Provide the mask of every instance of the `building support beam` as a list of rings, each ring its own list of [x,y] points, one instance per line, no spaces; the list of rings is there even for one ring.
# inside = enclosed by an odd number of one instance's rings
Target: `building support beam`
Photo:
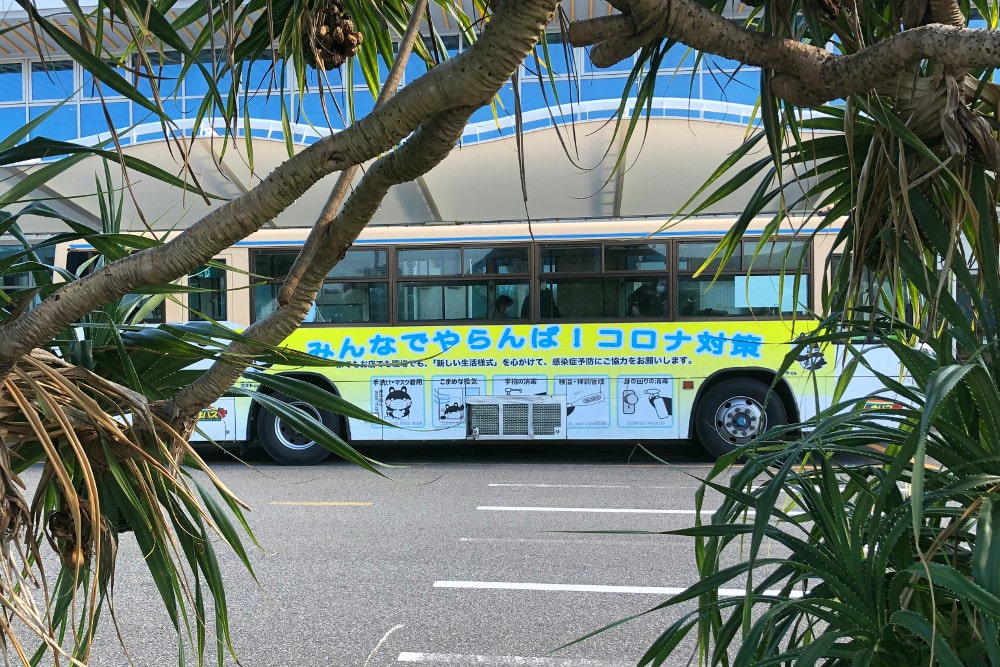
[[[425,178],[422,176],[414,180],[420,192],[424,199],[433,220],[439,222],[443,221],[442,216]]]
[[[32,193],[31,198],[37,200],[44,200],[47,205],[58,212],[99,232],[103,228],[101,218],[76,200],[65,195],[49,185],[43,184],[36,187]],[[0,180],[8,183],[23,181],[28,175],[27,171],[17,167],[5,166],[0,168]]]

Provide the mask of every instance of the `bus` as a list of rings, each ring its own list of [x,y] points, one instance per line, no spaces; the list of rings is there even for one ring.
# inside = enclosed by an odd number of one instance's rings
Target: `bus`
[[[344,363],[334,368],[270,368],[328,389],[392,426],[330,414],[311,406],[298,404],[348,441],[524,440],[695,441],[713,455],[723,455],[770,427],[805,420],[830,401],[840,362],[835,351],[809,346],[779,379],[778,370],[801,336],[813,330],[835,234],[804,228],[802,220],[788,219],[759,251],[758,241],[769,219],[752,223],[736,253],[706,263],[736,218],[693,218],[669,226],[663,219],[582,220],[369,226],[324,281],[308,319],[284,344],[311,355]],[[247,326],[273,309],[277,293],[309,230],[283,228],[260,230],[218,256],[214,265],[186,278],[198,291],[182,294],[151,315],[167,321],[216,320]],[[257,442],[280,464],[312,464],[324,459],[329,452],[247,398],[226,397],[201,413],[201,436],[219,441]],[[77,265],[90,248],[76,243],[65,249],[67,266]]]

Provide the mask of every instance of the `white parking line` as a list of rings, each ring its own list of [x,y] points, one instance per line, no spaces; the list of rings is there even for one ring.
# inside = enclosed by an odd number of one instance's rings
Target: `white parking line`
[[[576,658],[571,659],[518,656],[500,656],[436,653],[403,652],[399,654],[396,662],[414,664],[475,666],[492,667],[626,667],[635,663],[609,662],[600,660]]]
[[[635,508],[597,508],[575,507],[544,507],[522,506],[479,506],[475,508],[480,511],[532,512],[595,513],[626,513],[647,514],[696,515],[698,510],[690,509],[657,509]],[[702,516],[710,516],[716,512],[716,508],[707,508],[700,511]],[[802,511],[785,511],[786,516],[801,516],[806,513]],[[746,510],[740,513],[749,516],[756,515],[754,510]]]
[[[506,511],[529,512],[564,512],[587,513],[626,513],[649,514],[663,514],[696,515],[696,509],[654,509],[632,508],[597,508],[553,507],[507,506],[479,506],[475,509],[482,511]],[[702,514],[713,514],[716,509],[703,509]]]
[[[685,592],[687,588],[675,587],[629,586],[561,584],[514,582],[465,581],[434,581],[433,588],[440,588],[547,591],[562,592],[587,592],[633,594],[675,595]],[[740,597],[746,594],[746,589],[718,589],[718,594],[723,597]],[[781,593],[776,590],[768,590],[763,593],[770,596],[777,596]],[[801,591],[794,591],[787,597],[798,598],[802,597]]]
[[[636,540],[644,538],[656,538],[658,544],[664,538],[669,539],[674,536],[664,535],[660,533],[640,534],[630,534],[627,539],[601,539],[588,532],[587,536],[572,539],[562,538],[498,538],[476,537],[463,537],[459,539],[459,543],[475,544],[479,543],[490,544],[513,544],[562,545],[566,544],[596,546],[596,545],[633,547],[637,544]],[[689,539],[685,537],[679,539]]]
[[[592,489],[646,489],[657,490],[680,489],[695,489],[699,488],[695,486],[688,487],[680,486],[656,486],[634,485],[607,485],[585,484],[549,484],[539,483],[535,484],[521,483],[489,483],[488,487],[514,487],[537,488],[569,488]]]

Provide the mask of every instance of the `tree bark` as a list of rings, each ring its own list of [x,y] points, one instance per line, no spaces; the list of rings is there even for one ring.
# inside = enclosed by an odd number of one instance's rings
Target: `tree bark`
[[[310,303],[329,271],[363,230],[379,207],[391,186],[410,181],[426,173],[450,153],[460,138],[468,119],[478,106],[450,110],[429,118],[402,147],[377,161],[369,170],[337,216],[327,228],[321,243],[317,244],[315,259],[304,271],[298,286],[286,307],[293,317],[267,318],[249,327],[243,334],[266,345],[277,345],[294,332],[308,311]],[[226,349],[226,358],[219,362],[164,406],[163,411],[179,424],[194,417],[200,409],[218,398],[238,380],[247,367],[242,359],[255,353],[260,348],[244,342],[235,342]]]
[[[924,59],[964,70],[997,67],[1000,63],[1000,32],[933,24],[912,29],[849,55],[836,55],[824,49],[789,39],[775,37],[748,30],[691,0],[644,0],[640,3],[617,0],[626,4],[623,14],[578,22],[570,25],[569,38],[574,46],[594,45],[590,58],[596,67],[609,67],[630,56],[641,47],[663,38],[675,39],[695,49],[752,65],[776,70],[772,85],[775,95],[796,105],[809,107],[870,90],[890,80]]]
[[[42,346],[85,314],[144,285],[169,282],[192,271],[219,252],[271,221],[322,177],[363,162],[389,150],[433,116],[457,108],[478,107],[488,102],[513,74],[535,44],[555,9],[556,0],[505,0],[499,4],[482,36],[469,49],[425,74],[399,92],[393,99],[341,132],[322,139],[276,168],[264,181],[246,194],[226,203],[163,246],[149,249],[118,261],[86,277],[68,284],[33,310],[0,326],[0,378],[6,377],[15,362],[34,347]]]

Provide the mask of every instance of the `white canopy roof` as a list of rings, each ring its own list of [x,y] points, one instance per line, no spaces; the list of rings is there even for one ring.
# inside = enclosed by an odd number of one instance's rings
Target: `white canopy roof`
[[[457,147],[442,163],[419,180],[392,188],[371,224],[420,224],[523,220],[668,216],[680,211],[709,175],[745,139],[745,126],[702,120],[654,118],[643,133],[641,127],[626,150],[622,171],[613,169],[622,141],[613,137],[613,123],[592,122],[528,132],[524,140],[524,158],[527,201],[523,199],[516,143],[512,137]],[[197,179],[208,192],[232,199],[259,183],[288,154],[283,141],[254,139],[252,170],[242,141],[225,143],[219,137],[202,137],[191,140],[190,166]],[[183,228],[197,221],[220,202],[207,203],[195,194],[183,194],[141,173],[129,173],[130,189],[123,190],[123,230],[142,231],[147,223],[156,230]],[[54,207],[97,229],[101,228],[94,179],[104,179],[104,167],[98,158],[88,158],[47,183],[36,195]],[[312,187],[308,193],[271,223],[275,227],[311,226],[335,180],[333,174]],[[148,161],[184,178],[180,153],[162,140],[126,145],[125,152]],[[739,213],[751,191],[746,189],[710,208],[708,213]],[[38,218],[25,225],[25,229],[42,234],[63,230],[58,221]],[[8,185],[38,166],[0,169]],[[116,187],[123,187],[121,176],[112,164]],[[562,142],[573,152],[568,156]]]

